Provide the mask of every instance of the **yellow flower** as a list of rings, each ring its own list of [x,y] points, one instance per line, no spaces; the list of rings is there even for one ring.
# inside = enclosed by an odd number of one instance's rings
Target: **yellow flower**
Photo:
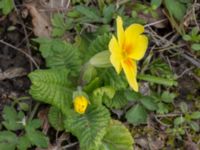
[[[75,98],[73,102],[74,106],[74,110],[78,113],[80,114],[84,114],[86,110],[89,103],[89,101],[85,98],[87,97],[82,96],[79,96],[75,97]]]
[[[123,23],[122,18],[118,16],[116,21],[117,23],[117,40],[115,36],[112,36],[112,38],[109,43],[109,49],[111,53],[110,60],[116,71],[119,74],[123,68],[126,77],[131,88],[132,88],[136,91],[138,91],[138,86],[136,78],[137,74],[137,64],[136,62],[141,59],[142,59],[146,51],[148,44],[148,38],[144,35],[141,34],[144,32],[144,28],[142,25],[138,24],[133,24],[128,27],[124,31],[123,27]]]

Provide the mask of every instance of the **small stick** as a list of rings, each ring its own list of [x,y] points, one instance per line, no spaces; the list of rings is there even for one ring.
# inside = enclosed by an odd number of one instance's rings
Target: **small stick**
[[[4,40],[0,40],[0,44],[1,43],[10,47],[13,48],[13,49],[18,51],[22,53],[28,58],[32,61],[36,68],[39,69],[39,66],[32,57],[32,56],[26,53],[21,49],[16,47],[15,46],[10,44],[10,43],[5,42]]]

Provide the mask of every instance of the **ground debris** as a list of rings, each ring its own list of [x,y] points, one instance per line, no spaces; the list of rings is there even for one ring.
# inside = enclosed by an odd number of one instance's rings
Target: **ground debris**
[[[4,71],[5,72],[0,72],[0,80],[10,79],[18,77],[21,77],[27,75],[27,73],[25,69],[23,68],[10,68]]]

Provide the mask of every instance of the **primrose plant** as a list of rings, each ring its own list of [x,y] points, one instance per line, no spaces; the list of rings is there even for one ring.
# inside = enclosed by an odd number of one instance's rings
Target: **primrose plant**
[[[52,106],[49,112],[49,119],[52,126],[59,130],[64,130],[73,134],[79,141],[81,150],[103,150],[107,149],[112,150],[121,149],[132,150],[133,146],[133,140],[131,134],[125,126],[119,121],[111,119],[109,109],[119,109],[125,106],[128,101],[124,93],[128,90],[132,92],[138,92],[137,73],[137,61],[143,58],[148,45],[148,38],[143,34],[144,30],[143,26],[139,24],[133,24],[128,26],[124,31],[122,17],[117,17],[116,21],[117,27],[117,38],[113,35],[112,37],[108,34],[101,35],[94,39],[87,48],[87,53],[78,49],[80,48],[77,44],[73,44],[57,39],[38,38],[33,40],[40,44],[39,49],[46,62],[46,65],[49,69],[36,70],[28,75],[32,83],[30,90],[30,93],[35,100],[49,104]],[[58,117],[61,113],[63,117]],[[123,70],[124,73],[119,73]]]

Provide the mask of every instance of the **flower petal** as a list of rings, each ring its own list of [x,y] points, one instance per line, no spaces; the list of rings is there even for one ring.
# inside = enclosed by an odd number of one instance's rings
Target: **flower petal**
[[[119,45],[115,37],[116,36],[112,36],[112,38],[109,43],[109,50],[111,53],[110,60],[115,69],[118,74],[120,73],[122,69],[121,62],[122,56],[121,54],[122,50]]]
[[[129,58],[122,61],[122,66],[126,77],[131,88],[137,92],[138,92],[138,86],[136,78],[137,72],[137,67],[136,62],[132,60]]]
[[[111,62],[115,69],[118,74],[120,73],[122,69],[121,62],[121,57],[119,55],[115,55],[111,54],[110,59]]]
[[[112,36],[112,37],[109,43],[109,51],[113,54],[120,54],[122,51],[122,49],[121,49],[117,40],[115,36]]]
[[[123,22],[121,17],[119,15],[117,18],[117,23],[116,21],[117,25],[117,36],[119,43],[120,47],[122,47],[124,43],[125,39],[125,33],[123,27]]]
[[[135,60],[139,60],[143,58],[148,46],[148,40],[147,36],[143,35],[139,35],[136,41],[134,46],[130,51],[128,54],[129,57]]]
[[[139,24],[134,24],[130,25],[127,29],[126,27],[125,33],[126,39],[129,39],[130,40],[134,38],[138,38],[136,37],[144,32],[144,26],[143,26]]]

